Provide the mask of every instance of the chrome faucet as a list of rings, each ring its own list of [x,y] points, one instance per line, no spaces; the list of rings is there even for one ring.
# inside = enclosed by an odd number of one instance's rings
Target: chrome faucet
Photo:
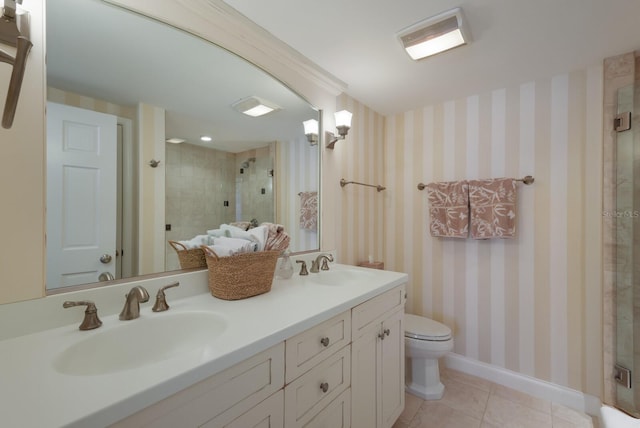
[[[124,307],[122,311],[119,316],[119,320],[130,320],[135,319],[139,317],[140,311],[139,303],[143,303],[149,301],[149,295],[147,291],[144,287],[140,286],[135,286],[125,295],[126,299]]]
[[[323,253],[318,256],[312,263],[310,270],[311,273],[317,273],[321,270],[329,270],[328,262],[333,262],[334,260],[333,256],[328,253]],[[322,264],[320,268],[320,261],[322,261]]]

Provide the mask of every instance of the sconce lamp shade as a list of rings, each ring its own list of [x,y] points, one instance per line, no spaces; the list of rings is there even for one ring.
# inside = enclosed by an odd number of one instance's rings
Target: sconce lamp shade
[[[304,130],[305,135],[313,134],[317,135],[319,131],[319,126],[318,121],[314,119],[313,119],[308,120],[303,122]]]
[[[342,110],[334,113],[335,118],[336,128],[338,131],[338,136],[336,136],[332,133],[328,132],[325,133],[325,138],[327,142],[326,147],[333,150],[337,141],[345,139],[346,136],[351,126],[352,113],[346,110]]]
[[[463,20],[461,8],[456,8],[419,22],[401,31],[398,36],[402,44],[406,51],[412,59],[417,60],[448,50],[467,43],[469,38]]]
[[[308,120],[303,122],[304,132],[310,145],[313,146],[317,144],[318,140],[319,124],[317,120],[313,119]]]
[[[335,116],[336,127],[340,127],[343,126],[348,128],[352,127],[351,126],[352,113],[346,110],[340,110],[342,111],[335,112],[334,117]]]

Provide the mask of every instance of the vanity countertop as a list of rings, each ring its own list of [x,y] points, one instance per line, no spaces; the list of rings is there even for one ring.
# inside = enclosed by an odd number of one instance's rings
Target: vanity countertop
[[[0,341],[0,425],[10,427],[102,427],[107,426],[181,390],[221,371],[323,321],[407,281],[408,274],[378,270],[365,281],[351,281],[343,285],[326,285],[313,280],[327,273],[354,270],[373,271],[363,268],[334,264],[330,271],[303,277],[296,275],[290,280],[274,280],[271,292],[239,301],[226,301],[214,298],[207,292],[177,299],[166,293],[171,308],[167,312],[155,313],[151,311],[155,294],[149,289],[151,300],[141,306],[140,319],[159,318],[182,312],[206,311],[215,313],[226,321],[226,329],[197,352],[187,352],[137,368],[96,375],[71,375],[58,372],[53,365],[56,356],[72,345],[92,336],[139,320],[119,321],[117,313],[101,317],[104,326],[92,331],[79,331],[78,326],[83,314],[79,308],[76,323],[62,326]],[[200,273],[199,282],[206,281],[206,273]],[[10,322],[0,316],[0,322]],[[158,336],[157,340],[171,339]]]

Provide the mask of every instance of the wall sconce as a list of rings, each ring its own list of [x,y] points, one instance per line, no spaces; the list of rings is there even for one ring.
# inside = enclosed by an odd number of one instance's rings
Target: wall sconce
[[[304,132],[311,146],[315,146],[318,142],[318,138],[319,126],[318,121],[314,119],[311,119],[303,122]]]
[[[336,142],[345,138],[351,126],[352,113],[346,110],[342,110],[335,113],[335,117],[336,127],[338,131],[338,136],[336,136],[330,132],[325,132],[325,138],[327,142],[326,147],[333,150]]]

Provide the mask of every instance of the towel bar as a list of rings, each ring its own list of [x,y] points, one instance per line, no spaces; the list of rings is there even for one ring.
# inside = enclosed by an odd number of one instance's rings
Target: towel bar
[[[374,185],[368,184],[352,181],[346,181],[343,177],[340,181],[340,187],[344,187],[349,184],[355,184],[370,187],[376,188],[378,192],[379,192],[386,189],[386,187],[379,185]]]
[[[535,180],[533,176],[528,175],[520,179],[515,179],[515,181],[523,182],[525,185],[529,185],[533,183],[534,183]],[[417,186],[418,190],[422,191],[426,188],[425,184],[421,182]]]

